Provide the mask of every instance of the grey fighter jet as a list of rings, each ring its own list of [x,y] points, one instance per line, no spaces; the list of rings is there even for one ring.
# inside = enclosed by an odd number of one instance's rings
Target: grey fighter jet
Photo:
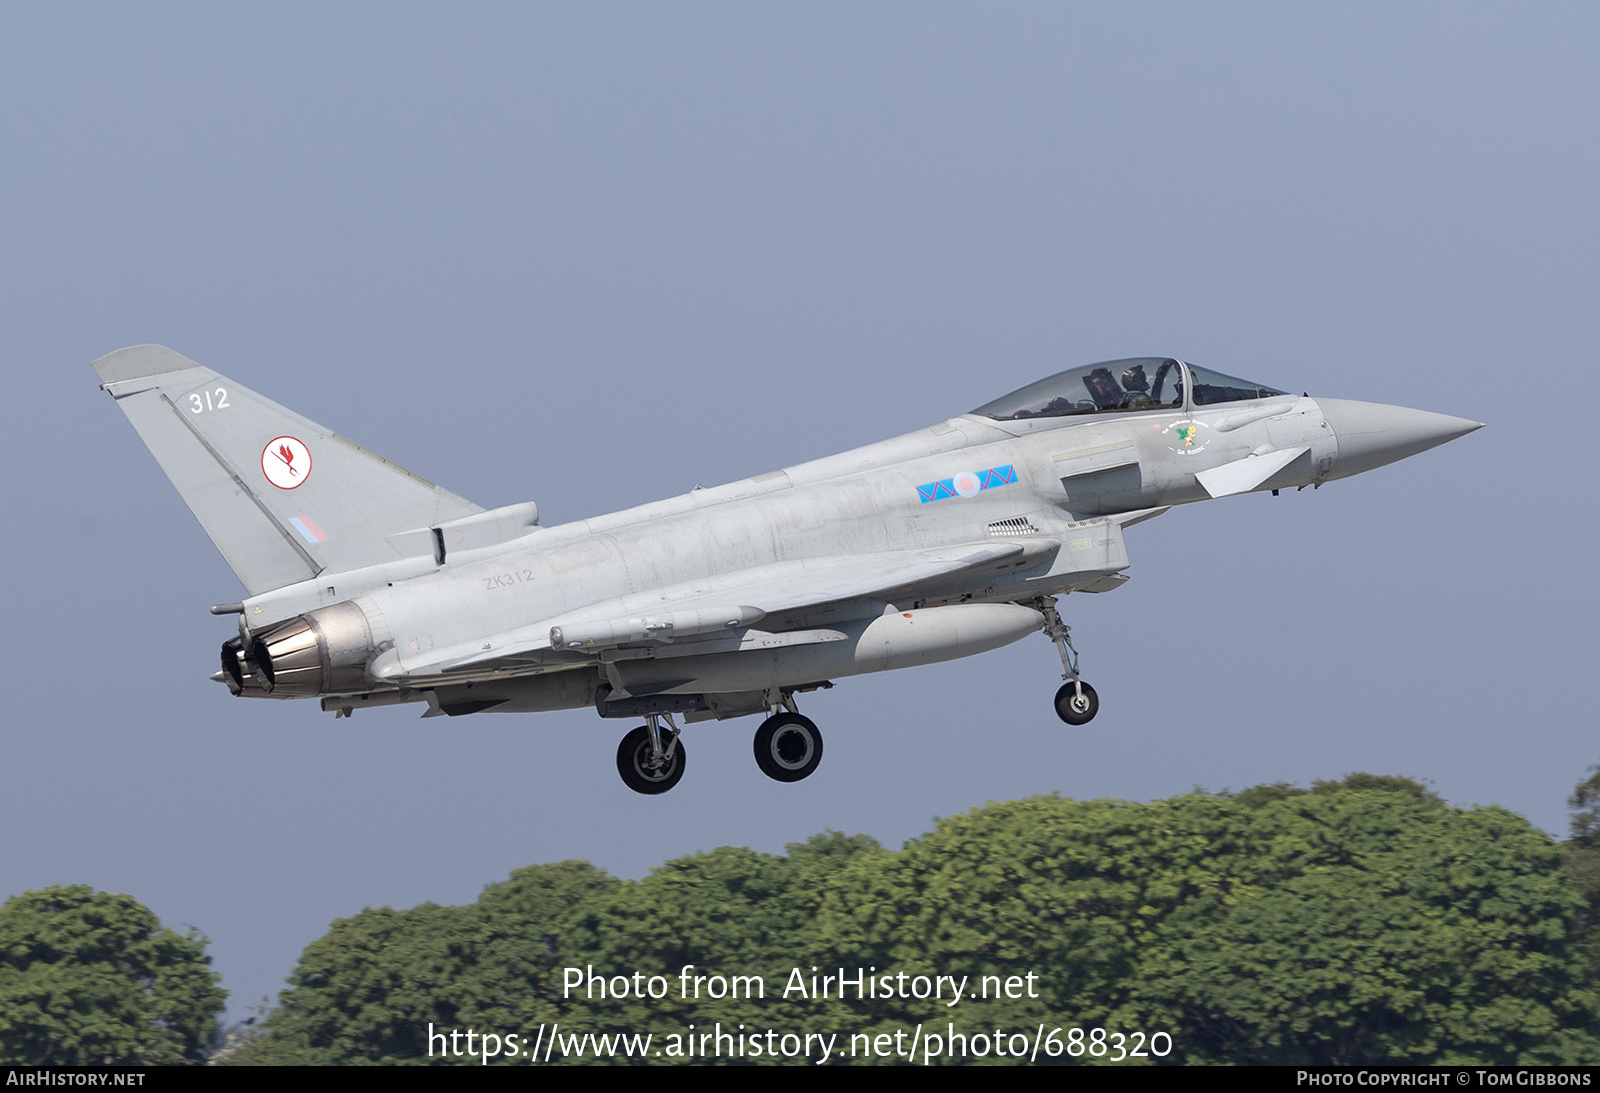
[[[753,743],[758,768],[778,782],[800,781],[818,769],[824,737],[795,698],[850,675],[957,659],[1043,632],[1059,649],[1064,671],[1054,710],[1069,725],[1087,724],[1099,708],[1056,605],[1061,594],[1110,592],[1128,579],[1124,530],[1181,504],[1261,490],[1314,487],[1413,455],[1480,428],[1479,422],[1396,406],[1297,396],[1164,357],[1110,361],[1064,371],[929,428],[823,459],[597,518],[542,528],[532,501],[487,511],[167,348],[148,344],[114,351],[93,366],[243,585],[248,596],[210,609],[238,619],[212,678],[243,698],[316,698],[337,717],[378,705],[425,703],[425,716],[593,708],[603,717],[644,722],[622,737],[616,761],[625,784],[643,794],[663,793],[681,780],[687,759],[678,724],[764,714]]]

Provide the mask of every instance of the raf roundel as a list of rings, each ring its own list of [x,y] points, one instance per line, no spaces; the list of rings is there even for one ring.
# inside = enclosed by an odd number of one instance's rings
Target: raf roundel
[[[956,494],[961,497],[973,497],[983,488],[983,482],[977,474],[969,471],[965,471],[952,476],[952,486]]]
[[[279,436],[268,442],[262,451],[261,464],[263,474],[270,483],[279,489],[290,490],[297,488],[307,480],[312,468],[312,459],[308,447],[297,438],[290,436]]]

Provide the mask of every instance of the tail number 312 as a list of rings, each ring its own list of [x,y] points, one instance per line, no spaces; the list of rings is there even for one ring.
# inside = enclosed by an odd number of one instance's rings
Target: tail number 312
[[[227,398],[227,394],[224,388],[219,387],[213,390],[208,390],[188,396],[191,404],[190,409],[193,414],[200,414],[208,411],[230,408]]]

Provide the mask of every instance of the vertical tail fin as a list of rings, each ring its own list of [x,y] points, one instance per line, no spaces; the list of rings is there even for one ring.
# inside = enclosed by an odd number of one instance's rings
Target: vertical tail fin
[[[144,345],[116,350],[93,363],[102,385],[116,400],[250,595],[311,578],[324,570],[342,571],[399,559],[407,554],[385,537],[480,512],[480,508],[164,346]]]

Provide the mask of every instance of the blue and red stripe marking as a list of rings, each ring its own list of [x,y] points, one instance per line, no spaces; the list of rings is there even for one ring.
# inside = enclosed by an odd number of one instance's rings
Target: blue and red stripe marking
[[[301,515],[290,518],[288,522],[310,545],[328,541],[328,535],[307,515]]]
[[[1013,465],[1003,465],[976,472],[962,472],[945,479],[916,487],[921,504],[948,498],[971,496],[984,490],[1017,483],[1017,476]]]

